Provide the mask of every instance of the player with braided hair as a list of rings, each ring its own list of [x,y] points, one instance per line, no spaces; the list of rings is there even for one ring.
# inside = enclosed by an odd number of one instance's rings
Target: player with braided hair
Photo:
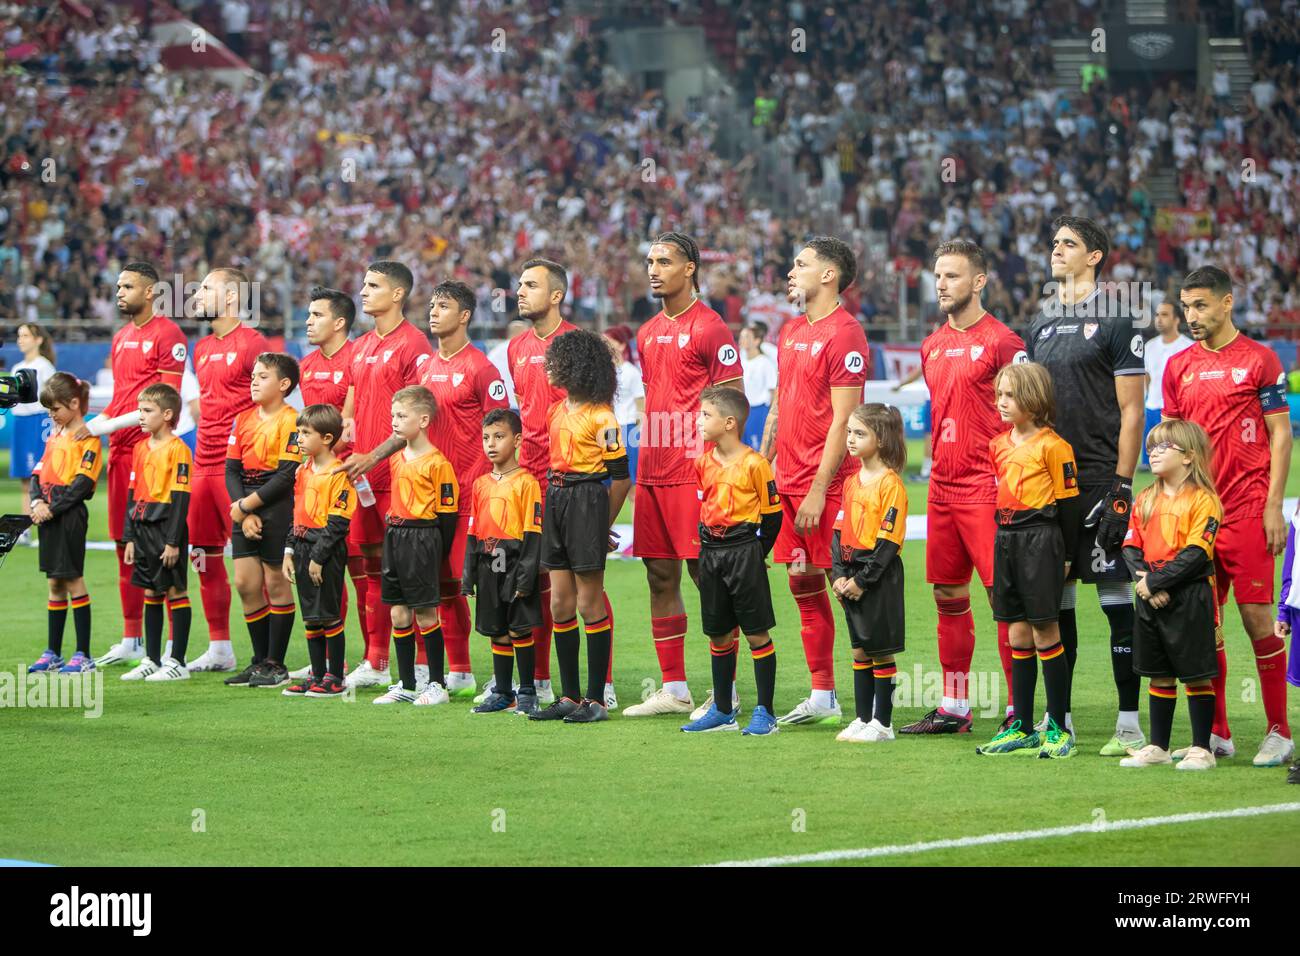
[[[651,244],[645,259],[651,295],[662,300],[662,310],[638,330],[637,343],[645,390],[645,416],[639,436],[638,483],[641,489],[634,514],[633,554],[644,560],[650,593],[652,635],[661,670],[662,686],[644,701],[625,710],[628,717],[691,713],[695,705],[686,682],[684,648],[687,620],[681,588],[682,561],[698,587],[699,548],[696,462],[704,450],[695,422],[701,393],[712,385],[726,385],[743,391],[743,374],[734,338],[722,319],[698,297],[700,256],[696,240],[680,232],[665,232]],[[697,711],[706,713],[711,701],[706,700]],[[725,712],[735,709],[727,702],[720,703]]]

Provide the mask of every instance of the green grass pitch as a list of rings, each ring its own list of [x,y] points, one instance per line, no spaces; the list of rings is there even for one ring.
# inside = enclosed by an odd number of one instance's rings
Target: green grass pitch
[[[1296,801],[1300,788],[1285,786],[1285,769],[1259,770],[1249,764],[1265,728],[1248,644],[1234,610],[1228,614],[1229,706],[1240,754],[1211,773],[1188,775],[1169,769],[1125,770],[1094,753],[1112,732],[1114,704],[1105,623],[1091,588],[1080,587],[1080,652],[1074,710],[1083,751],[1069,762],[980,758],[973,749],[993,734],[1001,715],[978,717],[974,736],[900,740],[877,746],[836,744],[833,727],[793,728],[759,741],[734,734],[687,738],[674,718],[612,721],[594,726],[539,725],[505,715],[471,716],[464,701],[433,709],[370,706],[371,690],[353,702],[285,699],[277,692],[224,688],[218,674],[162,686],[119,682],[122,667],[105,671],[101,717],[88,720],[79,709],[0,709],[0,856],[65,865],[490,864],[695,864],[898,844]],[[911,865],[1012,865],[1293,864],[1300,837],[1300,812],[880,857],[870,862]],[[649,630],[646,586],[639,562],[611,561],[606,582],[616,614],[616,686],[623,706],[636,701],[658,674]],[[19,673],[45,647],[45,592],[34,549],[18,548],[0,572],[0,671]],[[921,715],[938,674],[933,601],[924,580],[924,545],[911,541],[904,550],[910,627],[894,726]],[[777,609],[778,710],[796,704],[808,687],[795,607],[778,568],[771,572]],[[86,559],[98,653],[121,634],[114,559],[96,550]],[[698,701],[709,688],[708,653],[698,629],[698,599],[688,583],[688,673]],[[1001,681],[988,602],[976,599],[976,679]],[[853,715],[848,646],[839,620],[838,677],[844,711]],[[744,705],[753,703],[753,671],[742,650],[737,676]],[[487,640],[472,641],[475,674],[481,681],[491,673]],[[207,644],[196,579],[193,654]],[[103,493],[93,501],[92,537],[106,538]],[[17,510],[18,484],[0,482],[0,509]],[[249,651],[234,600],[232,631],[241,660]],[[1180,697],[1174,742],[1188,736],[1185,704]],[[299,623],[289,665],[307,660]],[[360,634],[349,620],[350,659],[359,658]],[[911,484],[913,510],[924,510],[924,484]]]

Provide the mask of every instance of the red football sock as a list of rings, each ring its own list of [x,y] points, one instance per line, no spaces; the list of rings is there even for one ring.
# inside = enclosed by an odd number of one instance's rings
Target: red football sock
[[[356,615],[358,620],[363,641],[363,650],[368,650],[369,640],[368,600],[367,596],[369,581],[366,571],[363,557],[358,555],[348,557],[347,561],[348,573],[352,581],[356,594]],[[346,609],[340,619],[346,622]]]
[[[1007,697],[1006,706],[1014,710],[1014,702],[1012,692],[1012,651],[1009,641],[1009,622],[996,622],[998,634],[998,649],[1004,675]]]
[[[535,681],[550,681],[551,648],[552,632],[554,624],[550,608],[551,588],[549,573],[541,572],[538,583],[542,624],[531,631],[535,649],[534,676]]]
[[[119,588],[123,617],[123,638],[141,639],[143,635],[143,620],[144,590],[131,585],[131,578],[134,568],[124,562],[125,545],[119,542],[116,546],[119,569]]]
[[[1283,639],[1273,634],[1253,642],[1256,663],[1265,713],[1269,729],[1276,727],[1281,735],[1289,739],[1291,734],[1287,716],[1287,687],[1285,679],[1286,665],[1286,647]]]
[[[378,556],[368,556],[363,559],[368,580],[367,595],[367,612],[370,636],[366,658],[374,668],[382,671],[388,667],[391,635],[391,613],[388,605],[382,603],[382,558]]]
[[[222,550],[214,548],[199,549],[203,557],[197,561],[203,610],[209,633],[209,642],[230,641],[229,624],[231,597],[231,588]]]
[[[1212,733],[1221,738],[1226,740],[1231,738],[1226,711],[1226,692],[1227,660],[1224,648],[1220,645],[1217,651],[1218,667],[1218,675],[1211,681],[1215,694],[1215,714],[1212,729]]]
[[[443,583],[443,597],[439,607],[439,612],[445,647],[448,672],[468,674],[472,672],[470,653],[471,618],[467,599],[459,593],[461,583],[459,578]]]
[[[789,587],[798,607],[801,625],[801,636],[811,677],[812,690],[835,690],[833,653],[834,649],[835,628],[824,574],[819,571],[813,574],[788,575]]]
[[[662,682],[678,681],[682,682],[687,681],[684,660],[684,645],[687,628],[687,616],[683,614],[666,617],[651,618],[652,634],[661,672]]]
[[[938,615],[938,640],[939,658],[943,674],[943,696],[960,700],[969,700],[969,679],[975,641],[974,626],[969,597],[949,599],[936,599]]]
[[[607,666],[606,683],[612,683],[612,674],[614,638],[614,613],[608,597],[608,593],[603,590],[602,595],[607,616],[609,623],[609,639],[610,643],[609,662]]]

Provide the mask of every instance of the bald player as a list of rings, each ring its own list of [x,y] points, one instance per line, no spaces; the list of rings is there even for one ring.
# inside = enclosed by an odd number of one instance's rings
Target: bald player
[[[209,631],[209,649],[188,665],[190,671],[235,671],[236,661],[230,642],[229,623],[231,588],[224,560],[224,549],[231,536],[230,502],[225,477],[227,450],[236,416],[253,407],[250,387],[257,356],[271,349],[264,336],[241,319],[252,292],[248,277],[237,268],[216,268],[205,277],[194,300],[198,317],[209,321],[212,333],[197,342],[194,351],[195,374],[200,384],[200,410],[188,522],[192,563],[199,576],[203,608]]]

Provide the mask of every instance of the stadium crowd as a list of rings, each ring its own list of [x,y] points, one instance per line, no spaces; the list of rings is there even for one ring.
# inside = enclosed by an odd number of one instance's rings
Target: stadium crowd
[[[770,302],[787,252],[811,226],[801,214],[783,219],[766,207],[750,161],[727,163],[713,149],[716,130],[708,118],[674,119],[654,92],[641,96],[606,62],[598,29],[532,4],[392,3],[367,9],[334,0],[312,0],[276,8],[276,28],[255,62],[268,68],[266,85],[238,94],[202,75],[164,72],[147,23],[129,4],[99,7],[93,25],[61,5],[10,8],[2,21],[6,49],[27,51],[4,76],[0,170],[0,312],[30,321],[78,317],[111,328],[114,268],[130,257],[155,259],[192,278],[214,262],[234,261],[269,279],[290,263],[295,283],[321,281],[347,288],[375,256],[392,254],[428,274],[469,280],[486,307],[522,256],[546,252],[572,264],[572,295],[579,319],[590,319],[608,295],[611,314],[643,318],[642,244],[659,229],[684,221],[727,262],[705,276],[707,295],[734,326],[751,308],[776,325],[783,310]],[[1297,247],[1295,21],[1248,7],[1242,23],[1258,76],[1240,113],[1214,93],[1172,87],[1141,94],[1093,83],[1086,93],[1053,89],[1050,38],[1063,32],[1061,4],[1012,0],[981,3],[982,12],[873,1],[872,6],[786,4],[784,17],[744,0],[725,12],[735,29],[736,79],[741,96],[755,96],[754,124],[793,161],[797,188],[833,200],[854,223],[869,255],[860,278],[861,314],[892,313],[896,270],[908,273],[909,301],[921,302],[920,272],[937,237],[968,233],[992,253],[989,308],[1020,328],[1030,316],[1045,278],[1044,237],[1050,220],[1065,207],[1098,216],[1116,239],[1111,279],[1153,279],[1161,290],[1203,257],[1232,263],[1249,327],[1295,320]],[[1176,171],[1180,205],[1214,212],[1216,235],[1178,246],[1157,235],[1147,176],[1164,165]],[[248,45],[239,25],[268,23],[268,5],[191,3],[180,7],[239,49]],[[791,29],[805,25],[817,57],[791,51]],[[1069,29],[1082,33],[1092,23],[1083,4]],[[262,310],[274,320],[281,308],[270,288]],[[947,157],[955,161],[952,183],[934,173]]]

